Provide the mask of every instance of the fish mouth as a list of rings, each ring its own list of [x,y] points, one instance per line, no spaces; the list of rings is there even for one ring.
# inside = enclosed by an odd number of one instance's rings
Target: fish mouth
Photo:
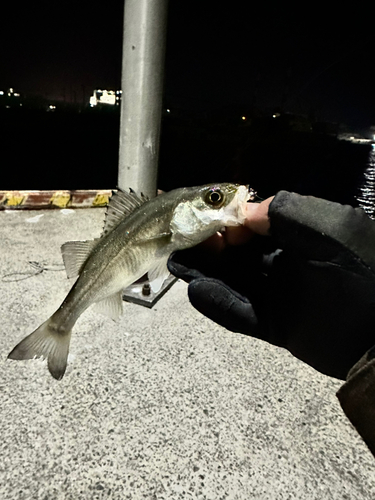
[[[251,202],[254,201],[256,194],[254,190],[248,185],[237,185],[237,189],[233,199],[231,201],[223,210],[223,218],[224,226],[234,226],[243,224],[247,216],[246,207],[247,202]]]

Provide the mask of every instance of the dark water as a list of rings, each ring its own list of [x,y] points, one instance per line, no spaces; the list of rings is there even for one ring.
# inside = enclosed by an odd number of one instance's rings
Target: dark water
[[[358,185],[363,183],[364,171],[369,184],[371,174],[368,163],[370,147],[337,140],[334,136],[294,131],[266,120],[244,126],[236,122],[202,119],[170,117],[163,119],[161,139],[158,187],[166,191],[180,186],[197,185],[208,182],[233,181],[249,184],[264,198],[282,189],[321,197],[342,203],[357,204]],[[0,114],[0,155],[2,175],[0,189],[92,189],[115,188],[117,184],[119,125],[119,114],[111,112],[81,112],[48,113],[39,110],[25,112],[1,109]],[[363,196],[370,197],[370,192],[362,191]]]
[[[342,203],[357,206],[358,185],[362,182],[363,174],[367,166],[371,146],[338,140],[335,136],[308,132],[300,132],[277,126],[272,122],[264,121],[251,127],[237,128],[222,128],[213,125],[204,129],[183,128],[177,124],[167,123],[164,127],[160,168],[160,180],[166,190],[183,185],[193,185],[199,181],[207,182],[218,181],[234,181],[251,185],[263,199],[282,189],[315,196]]]

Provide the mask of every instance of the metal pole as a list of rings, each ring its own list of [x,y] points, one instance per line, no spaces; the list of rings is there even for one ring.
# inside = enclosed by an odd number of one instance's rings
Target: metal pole
[[[157,174],[161,120],[165,46],[168,0],[125,0],[122,72],[122,89],[118,186],[124,190],[131,188],[152,197],[156,195],[157,183]]]

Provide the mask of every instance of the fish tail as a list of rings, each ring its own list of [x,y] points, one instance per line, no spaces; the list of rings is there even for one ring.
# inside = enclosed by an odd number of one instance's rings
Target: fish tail
[[[51,374],[56,379],[60,381],[63,377],[66,369],[71,335],[71,331],[57,325],[52,316],[32,333],[26,337],[8,354],[8,359],[21,360],[39,358],[48,359],[48,368]]]

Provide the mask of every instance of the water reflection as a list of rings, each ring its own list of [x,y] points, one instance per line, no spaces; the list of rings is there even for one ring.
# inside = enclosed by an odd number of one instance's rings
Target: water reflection
[[[370,218],[375,219],[375,146],[373,143],[372,149],[369,155],[368,165],[364,173],[363,177],[363,181],[359,189],[359,194],[357,198],[360,207],[368,214]]]

